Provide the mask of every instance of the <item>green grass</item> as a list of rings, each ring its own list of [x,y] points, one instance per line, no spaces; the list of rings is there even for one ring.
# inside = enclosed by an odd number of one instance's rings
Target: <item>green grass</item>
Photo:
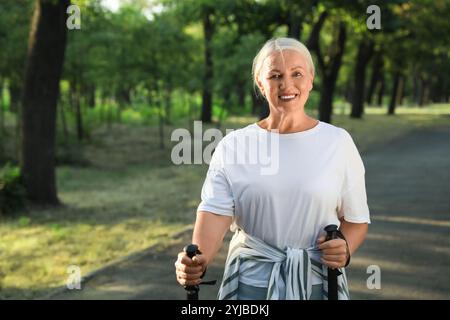
[[[97,130],[91,143],[84,147],[84,155],[90,164],[86,167],[58,167],[57,172],[58,195],[64,206],[51,209],[33,209],[28,212],[18,213],[14,218],[0,218],[0,298],[30,298],[46,294],[51,288],[63,285],[67,276],[67,266],[74,264],[80,266],[83,275],[129,253],[146,248],[154,244],[165,244],[173,235],[195,219],[195,211],[199,201],[202,180],[206,166],[171,166],[169,145],[164,151],[158,148],[157,129],[151,128],[115,125],[109,133],[104,129]]]
[[[195,211],[200,199],[200,192],[207,165],[193,165],[173,166],[170,160],[170,133],[176,126],[166,128],[166,150],[158,149],[158,129],[139,125],[115,124],[109,131],[105,126],[92,131],[92,141],[83,145],[83,155],[89,165],[82,167],[60,166],[57,170],[58,195],[64,205],[57,208],[34,208],[26,212],[20,212],[14,217],[0,218],[0,298],[36,298],[47,294],[52,288],[64,285],[68,265],[78,265],[84,275],[114,260],[153,245],[167,245],[173,235],[195,221]],[[368,108],[363,120],[350,119],[347,115],[334,115],[334,124],[346,128],[352,135],[362,152],[377,144],[386,143],[417,128],[448,125],[448,116],[441,116],[450,114],[450,105],[437,105],[426,108],[399,108],[396,116],[385,116],[385,109]],[[254,117],[229,117],[221,128],[238,128],[255,121]],[[188,125],[184,119],[175,125]]]
[[[153,168],[141,165],[118,172],[88,168],[58,168],[59,199],[65,204],[62,208],[34,210],[17,218],[3,219],[0,225],[1,243],[0,248],[1,298],[10,297],[9,292],[20,292],[20,297],[28,298],[45,292],[47,288],[62,285],[67,277],[66,268],[72,264],[80,266],[84,274],[122,256],[158,243],[163,243],[187,224],[192,223],[199,196],[201,179],[204,173],[202,167],[169,167]]]

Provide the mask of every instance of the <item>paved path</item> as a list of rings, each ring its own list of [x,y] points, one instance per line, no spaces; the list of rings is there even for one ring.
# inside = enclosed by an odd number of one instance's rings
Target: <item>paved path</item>
[[[366,168],[366,180],[369,203],[372,219],[367,240],[354,257],[348,271],[352,299],[450,299],[450,126],[443,128],[413,132],[385,146],[379,146],[362,155]],[[187,230],[179,235],[163,253],[151,248],[101,270],[88,279],[81,290],[69,291],[61,291],[51,296],[52,299],[185,299],[184,290],[176,284],[173,266],[178,250],[190,241],[191,231]],[[207,279],[221,279],[227,247],[225,245],[214,263],[209,269]],[[381,289],[368,289],[366,283],[370,275],[367,271],[368,266],[377,266],[381,272]],[[200,299],[216,299],[217,286],[201,286]]]

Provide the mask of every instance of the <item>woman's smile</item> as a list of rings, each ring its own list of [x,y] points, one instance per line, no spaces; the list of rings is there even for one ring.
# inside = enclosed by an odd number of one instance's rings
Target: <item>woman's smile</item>
[[[281,94],[283,95],[279,95],[278,98],[284,102],[289,102],[295,100],[298,96],[298,94]]]

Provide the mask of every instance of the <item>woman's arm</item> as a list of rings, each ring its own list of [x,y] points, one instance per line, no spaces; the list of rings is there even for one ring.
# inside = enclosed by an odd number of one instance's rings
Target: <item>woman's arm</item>
[[[342,218],[340,226],[340,230],[343,234],[347,241],[349,247],[350,255],[354,253],[364,241],[368,230],[368,223],[353,223],[346,221]]]
[[[202,254],[197,255],[191,259],[187,256],[185,252],[179,252],[176,264],[175,262],[177,280],[182,286],[191,285],[195,285],[201,283],[201,276],[207,267],[213,260],[222,245],[224,237],[232,221],[232,217],[228,216],[218,215],[210,212],[200,211],[197,215],[196,221],[193,234],[192,243],[197,245]]]
[[[219,215],[209,212],[202,211],[197,213],[197,217],[193,234],[192,243],[197,244],[200,250],[204,256],[206,261],[206,265],[210,264],[221,247],[223,242],[224,237],[232,222],[232,217],[230,216]]]

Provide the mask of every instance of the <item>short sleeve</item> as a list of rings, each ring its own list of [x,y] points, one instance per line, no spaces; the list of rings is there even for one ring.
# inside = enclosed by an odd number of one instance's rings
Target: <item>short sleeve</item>
[[[201,192],[201,202],[198,207],[197,211],[206,211],[221,215],[232,216],[234,215],[234,199],[232,194],[231,187],[226,175],[223,158],[224,152],[224,145],[223,141],[220,141],[217,146],[212,156],[208,171]]]
[[[354,223],[370,223],[370,214],[367,202],[367,198],[365,182],[365,168],[363,162],[356,146],[351,136],[347,131],[343,130],[343,139],[342,143],[344,164],[343,177],[343,181],[338,209],[338,217],[342,218],[346,221]]]

